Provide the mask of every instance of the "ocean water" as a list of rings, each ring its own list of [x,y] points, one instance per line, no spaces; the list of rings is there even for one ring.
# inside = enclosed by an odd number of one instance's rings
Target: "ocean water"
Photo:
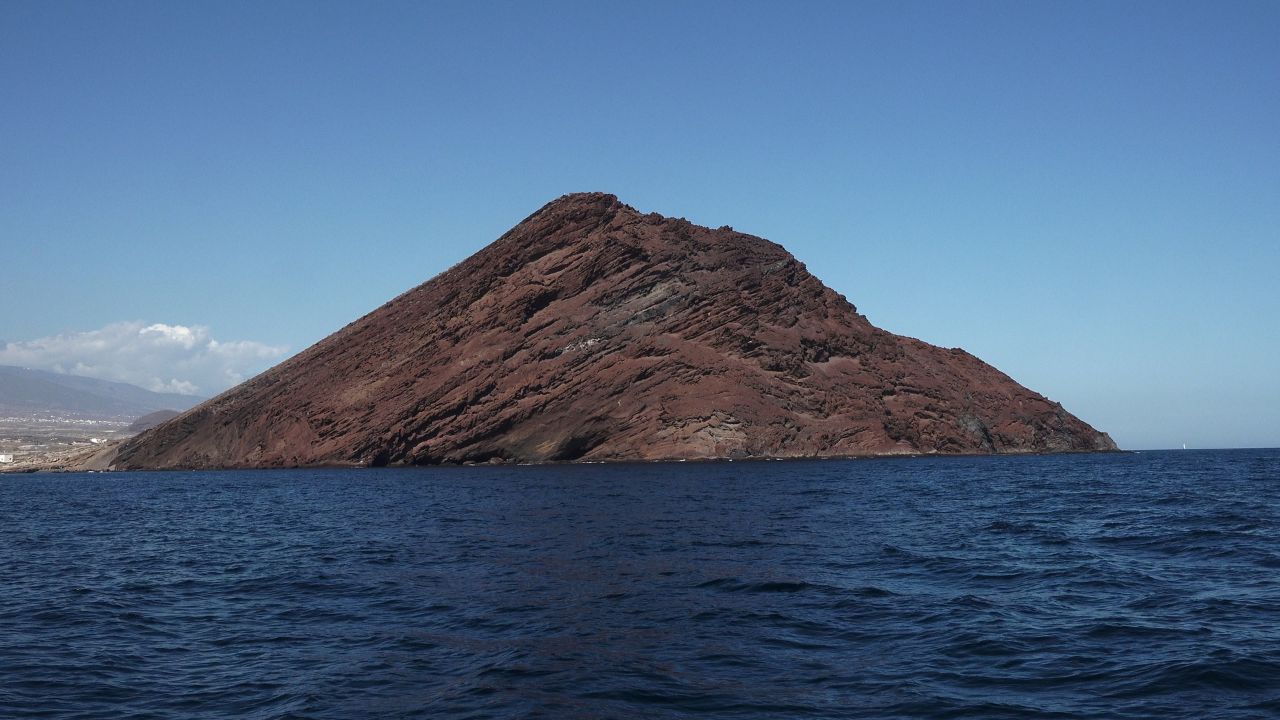
[[[1280,450],[1239,450],[1067,456],[596,466],[0,476],[0,716],[67,718],[679,718],[1261,718],[1280,714]]]

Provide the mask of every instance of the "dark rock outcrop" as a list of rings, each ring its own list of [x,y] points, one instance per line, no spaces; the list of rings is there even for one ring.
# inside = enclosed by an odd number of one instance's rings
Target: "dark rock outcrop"
[[[566,195],[542,208],[492,244],[453,268],[402,295],[277,367],[122,445],[113,465],[118,468],[180,468],[793,457],[918,453],[1007,453],[1115,450],[1111,439],[962,349],[944,349],[878,329],[777,244],[725,228],[714,230],[632,209],[609,194]]]

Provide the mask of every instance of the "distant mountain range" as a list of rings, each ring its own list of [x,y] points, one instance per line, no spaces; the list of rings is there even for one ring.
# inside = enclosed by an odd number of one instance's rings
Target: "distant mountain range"
[[[60,416],[90,419],[132,420],[159,410],[186,410],[203,401],[202,397],[169,393],[157,393],[129,384],[10,366],[0,366],[0,416]]]

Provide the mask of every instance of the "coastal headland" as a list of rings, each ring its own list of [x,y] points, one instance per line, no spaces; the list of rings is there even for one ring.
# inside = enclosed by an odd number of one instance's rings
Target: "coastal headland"
[[[725,227],[716,229],[637,210],[604,193],[577,193],[552,201],[470,258],[350,324],[278,366],[122,444],[107,466],[117,469],[418,465],[464,463],[676,460],[1107,451],[1117,449],[1109,437],[961,348],[942,348],[877,328],[778,244]]]

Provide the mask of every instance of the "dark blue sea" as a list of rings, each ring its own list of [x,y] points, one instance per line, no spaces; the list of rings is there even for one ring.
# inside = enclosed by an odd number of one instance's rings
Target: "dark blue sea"
[[[0,716],[7,718],[1071,718],[1256,718],[1280,716],[1280,450],[1235,450],[1096,455],[648,465],[0,476]]]

